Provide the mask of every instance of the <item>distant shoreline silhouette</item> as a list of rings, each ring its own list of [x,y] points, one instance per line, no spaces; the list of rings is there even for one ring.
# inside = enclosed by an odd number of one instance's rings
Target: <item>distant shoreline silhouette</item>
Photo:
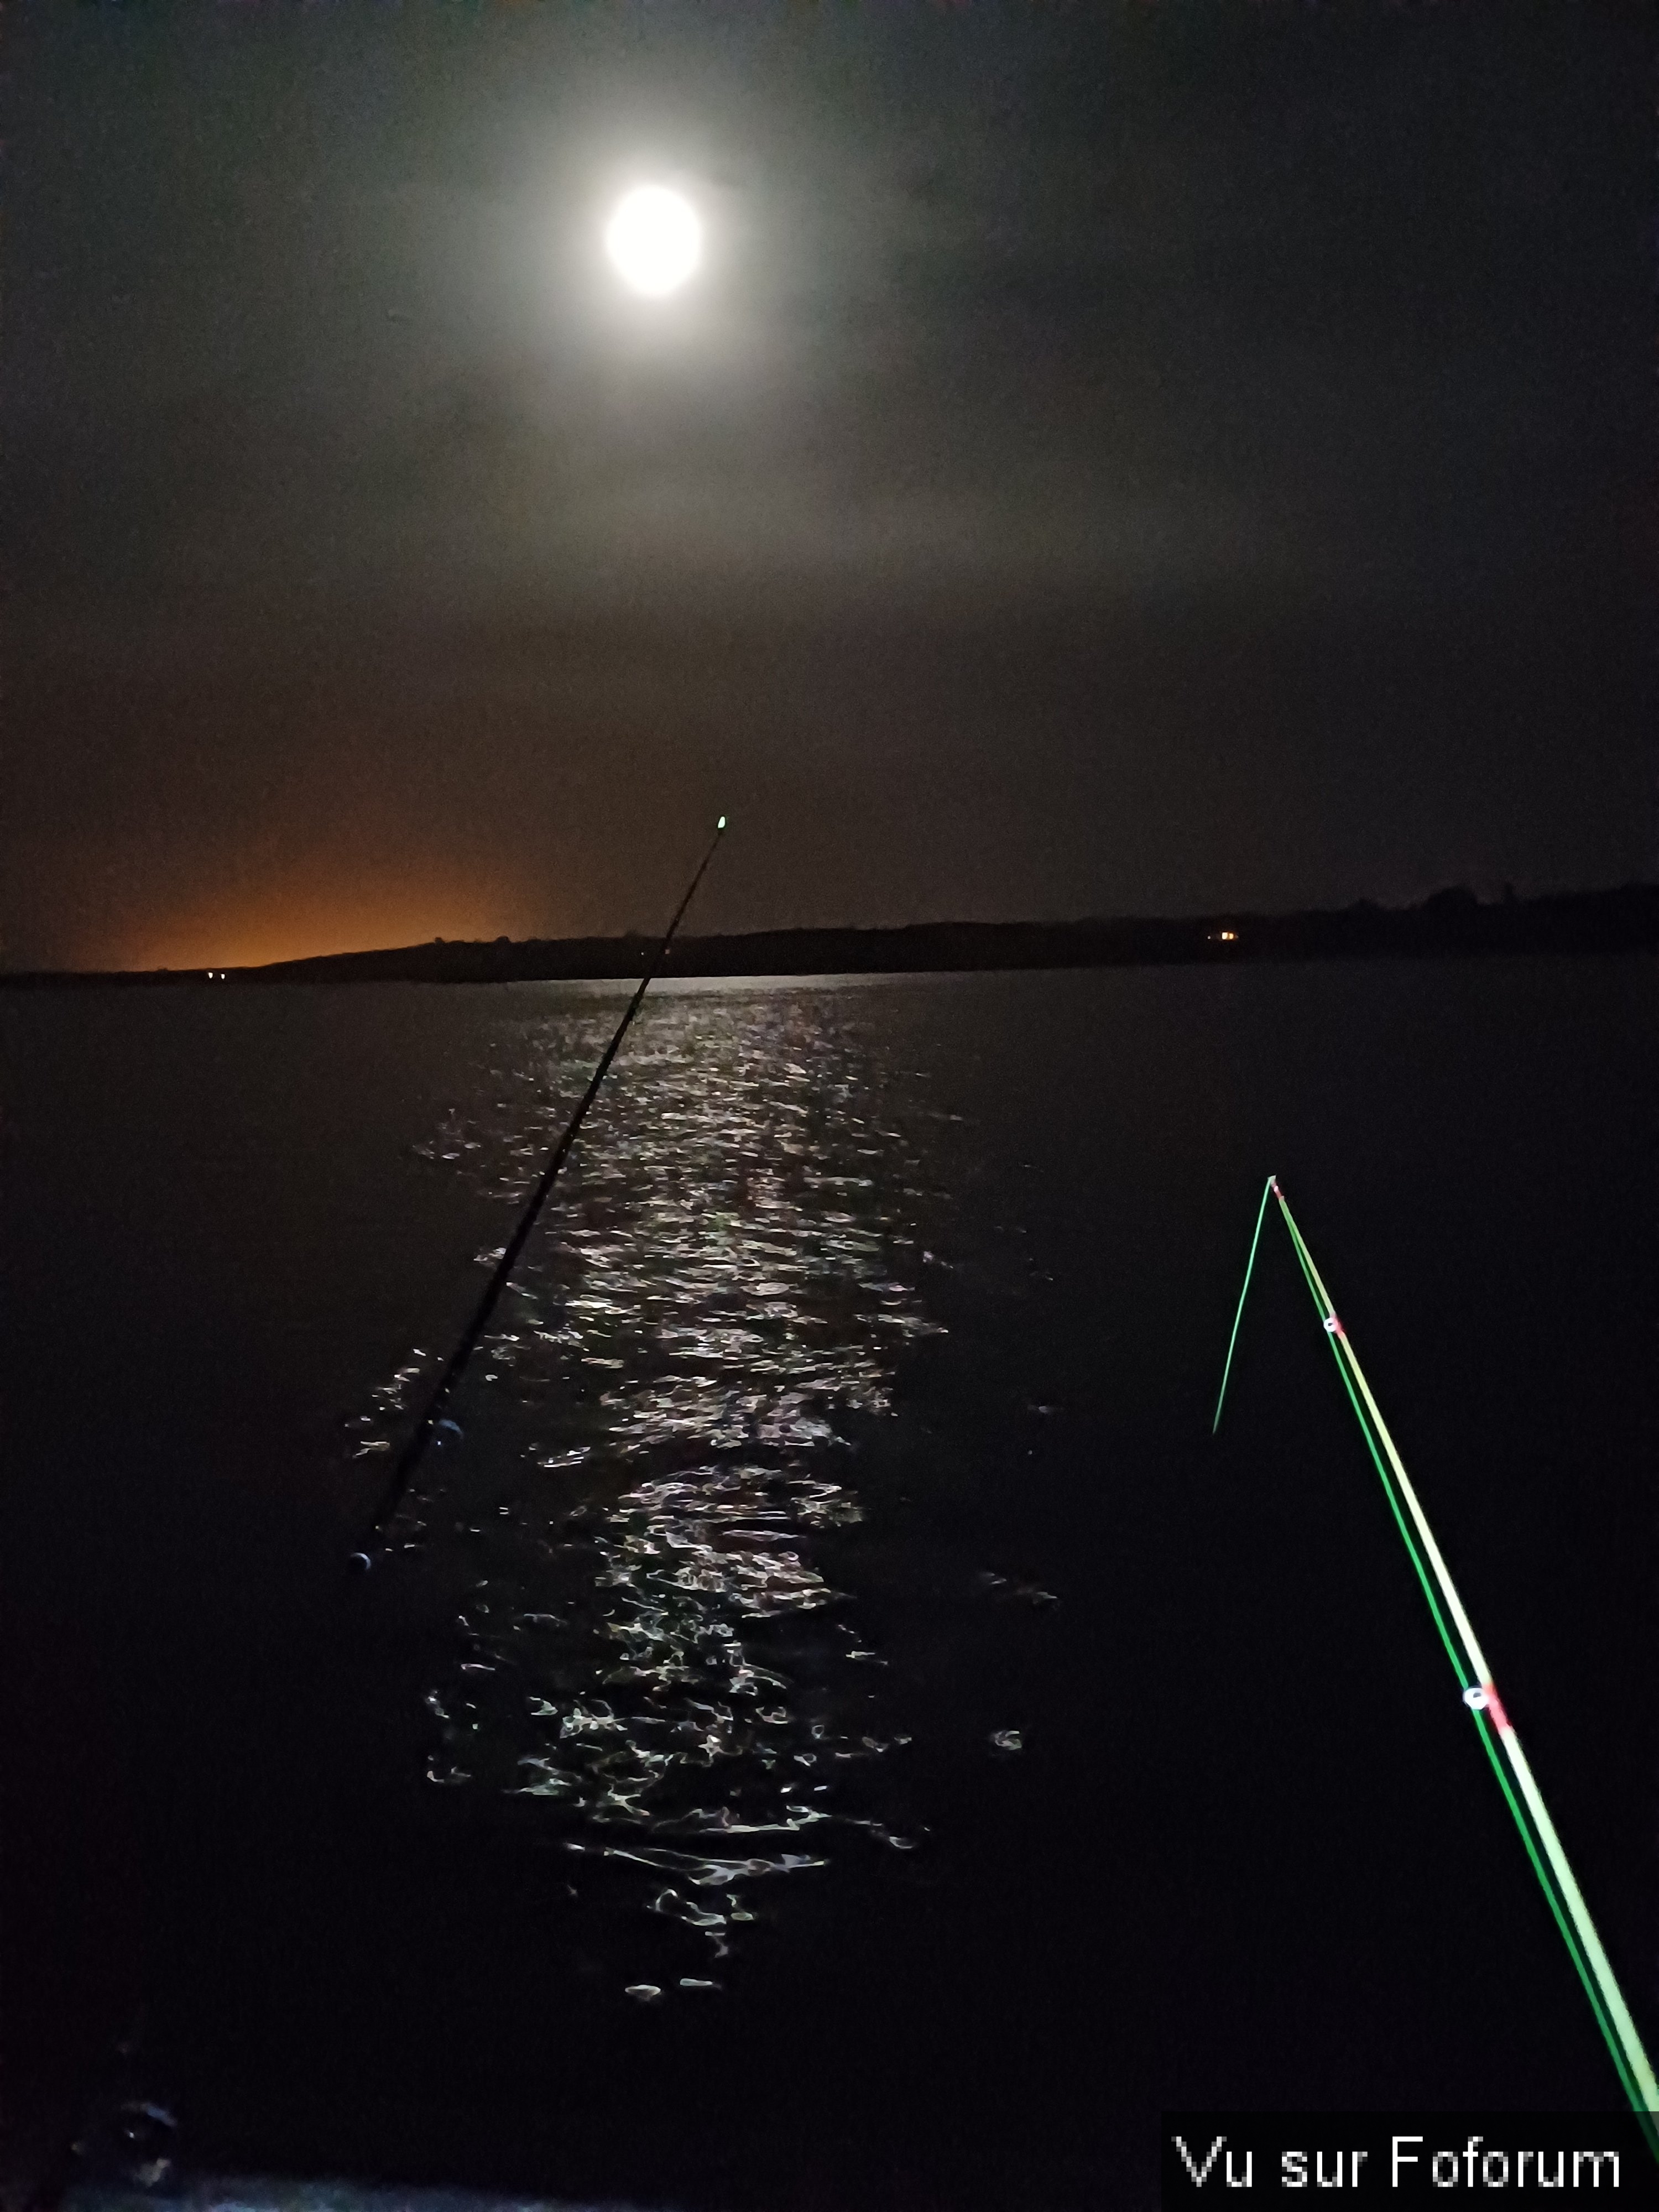
[[[1321,958],[1536,953],[1596,954],[1659,946],[1659,884],[1632,884],[1608,890],[1483,902],[1466,888],[1443,889],[1413,908],[1386,908],[1365,900],[1345,908],[1267,915],[1234,911],[1188,918],[1096,919],[1064,922],[939,922],[883,928],[796,929],[679,939],[663,974],[685,976],[951,972]],[[46,970],[0,975],[0,988],[158,986],[221,981],[242,984],[623,980],[641,974],[656,938],[634,934],[607,938],[446,942],[314,957],[251,968],[98,971]]]

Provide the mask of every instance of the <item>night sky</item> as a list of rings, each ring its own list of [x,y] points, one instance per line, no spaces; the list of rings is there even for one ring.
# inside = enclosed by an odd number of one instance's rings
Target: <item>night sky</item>
[[[648,1],[55,6],[9,9],[3,368],[9,569],[0,835],[4,959],[13,967],[229,963],[425,939],[602,932],[659,923],[721,808],[735,830],[697,911],[703,928],[1194,911],[1610,883],[1652,872],[1656,842],[1645,678],[1651,564],[1651,68],[1645,11],[1476,4],[648,4]],[[599,243],[613,201],[641,179],[683,191],[708,227],[704,270],[670,300],[626,295]]]

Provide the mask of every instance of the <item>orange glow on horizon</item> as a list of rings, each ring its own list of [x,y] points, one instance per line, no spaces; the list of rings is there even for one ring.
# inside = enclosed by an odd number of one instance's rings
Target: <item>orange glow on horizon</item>
[[[356,886],[346,893],[277,896],[232,914],[200,912],[168,917],[131,936],[111,959],[106,953],[79,964],[135,970],[255,967],[287,960],[422,944],[439,937],[455,941],[565,933],[555,921],[528,922],[522,914],[508,915],[471,895],[429,885],[420,891]]]

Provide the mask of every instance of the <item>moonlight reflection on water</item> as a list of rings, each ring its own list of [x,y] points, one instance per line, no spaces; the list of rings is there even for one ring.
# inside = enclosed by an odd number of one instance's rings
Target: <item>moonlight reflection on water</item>
[[[938,1329],[919,1289],[927,1192],[910,1141],[872,1108],[869,1069],[828,1003],[770,994],[659,1000],[640,1026],[514,1282],[505,1318],[454,1408],[466,1442],[431,1462],[390,1534],[398,1555],[427,1566],[434,1587],[459,1583],[453,1658],[424,1694],[435,1733],[429,1784],[533,1813],[572,1856],[629,1875],[635,1905],[696,1934],[713,1959],[726,1958],[757,1881],[830,1868],[837,1848],[912,1850],[879,1777],[910,1737],[882,1712],[879,1655],[817,1558],[819,1539],[863,1518],[839,1419],[883,1413],[901,1347]],[[486,1121],[450,1117],[427,1149],[434,1163],[519,1202],[602,1041],[608,1014],[580,1009],[522,1029]],[[391,1443],[406,1389],[434,1364],[425,1353],[402,1366],[357,1427],[359,1451]],[[887,1076],[919,1094],[922,1077]]]
[[[1152,2202],[1142,2162],[1162,2109],[1607,2107],[1618,2086],[1402,1561],[1290,1254],[1264,1253],[1219,1439],[1210,1421],[1261,1172],[1291,1173],[1506,1688],[1632,2003],[1641,2006],[1647,1783],[1601,1689],[1640,1671],[1643,1300],[1652,963],[1490,961],[670,986],[647,1005],[373,1578],[338,1571],[383,1486],[386,1455],[477,1296],[474,1254],[500,1245],[616,1021],[617,988],[15,994],[7,1005],[11,1382],[9,1662],[39,1717],[9,1754],[19,1802],[76,1812],[13,1838],[8,1908],[35,2009],[9,2051],[51,2091],[90,1988],[150,2005],[141,2089],[181,2115],[202,2170],[490,2176],[581,2203],[969,2209]],[[1446,1818],[1489,1911],[1444,1880]],[[316,1425],[356,1404],[343,1466]]]

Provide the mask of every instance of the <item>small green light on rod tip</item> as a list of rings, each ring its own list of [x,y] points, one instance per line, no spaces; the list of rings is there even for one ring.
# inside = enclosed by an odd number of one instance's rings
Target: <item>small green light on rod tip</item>
[[[723,832],[726,827],[727,818],[723,813],[717,820],[717,832]]]

